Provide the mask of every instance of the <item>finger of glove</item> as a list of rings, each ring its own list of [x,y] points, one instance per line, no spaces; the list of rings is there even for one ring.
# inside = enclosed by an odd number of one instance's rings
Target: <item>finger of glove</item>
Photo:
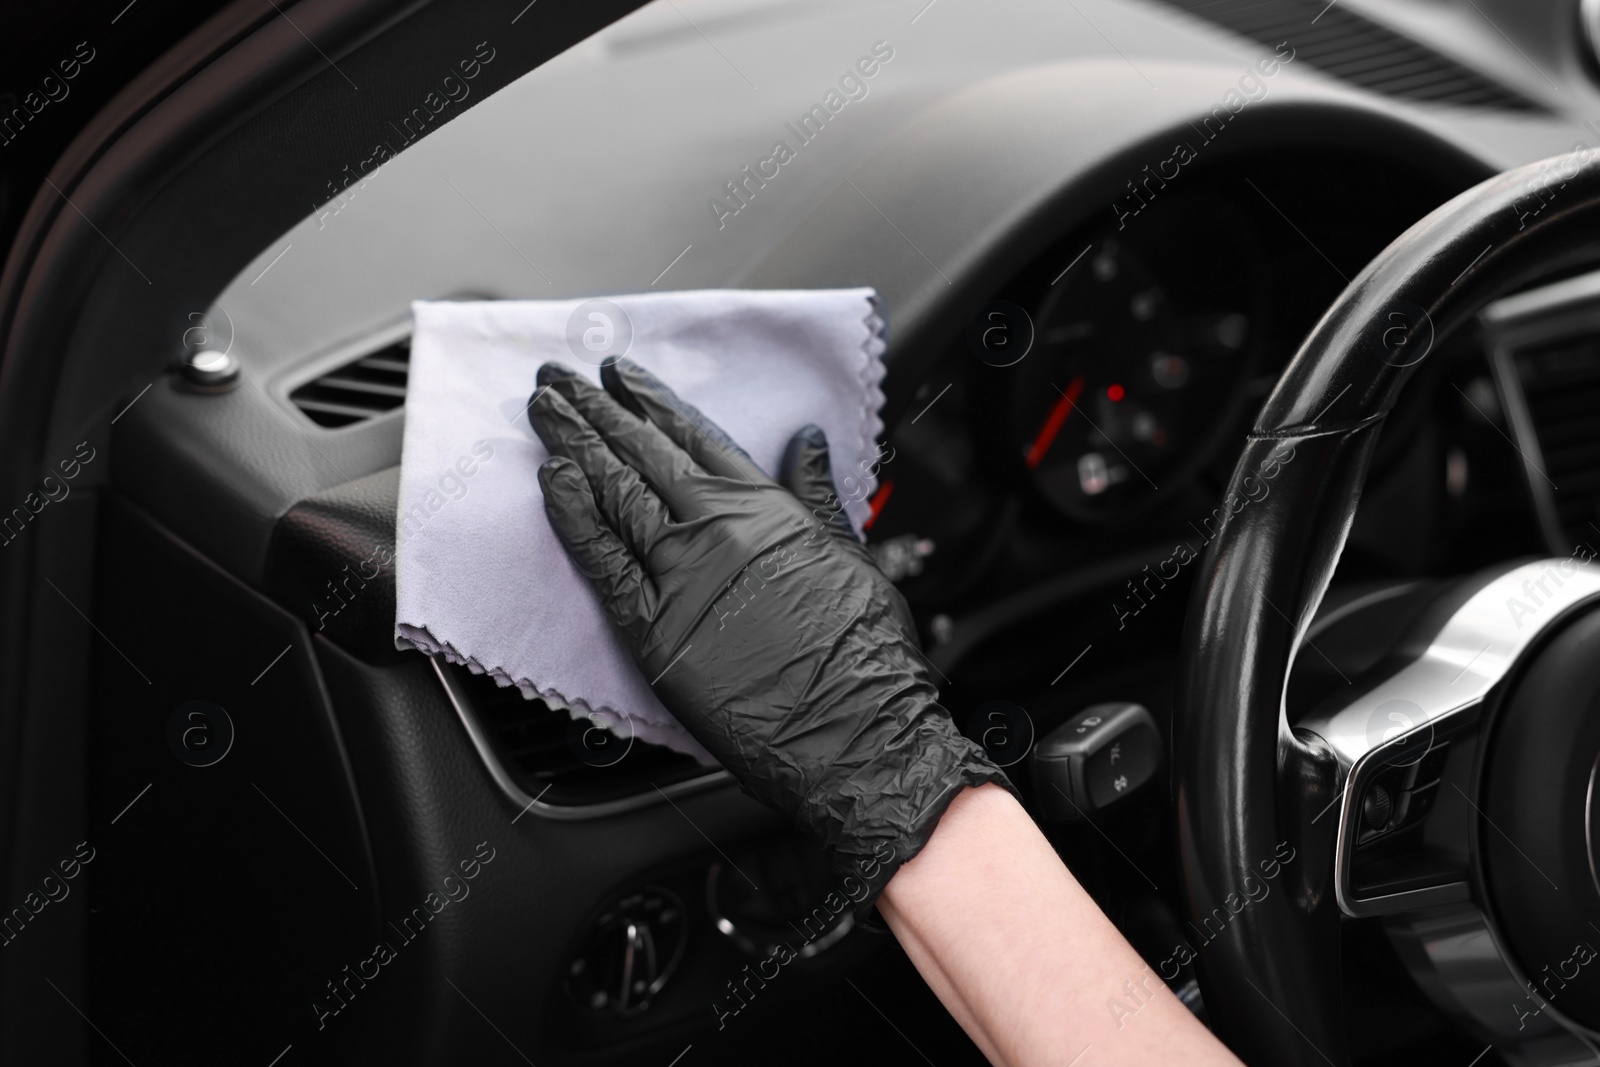
[[[612,622],[633,636],[642,637],[655,613],[654,587],[633,554],[602,517],[585,474],[576,462],[563,456],[554,456],[542,464],[538,472],[548,518],[574,561],[596,589]]]
[[[707,475],[694,459],[651,422],[634,414],[592,383],[557,364],[547,364],[540,368],[538,380],[570,407],[601,440],[610,453],[634,471],[671,512],[672,517],[684,522],[699,517],[706,508],[695,488]],[[605,494],[597,488],[603,506]]]
[[[813,424],[801,428],[788,442],[780,467],[779,480],[805,507],[814,522],[830,534],[852,544],[859,543],[834,484],[831,468],[829,445],[824,432],[820,427]]]
[[[542,388],[528,408],[530,423],[551,454],[573,461],[586,479],[588,491],[606,522],[638,558],[645,559],[671,520],[667,507],[636,470],[614,452],[604,437],[556,387]]]
[[[651,422],[709,473],[755,483],[766,481],[766,476],[744,450],[718,425],[645,369],[626,359],[620,359],[601,367],[601,381],[608,394],[634,414]]]
[[[877,572],[879,566],[870,551],[857,535],[834,485],[828,442],[820,427],[809,424],[796,433],[787,444],[780,468],[780,483],[804,504],[813,522],[818,524],[846,548],[863,559]],[[920,648],[915,619],[904,597],[883,578],[882,595],[889,620],[906,640]]]

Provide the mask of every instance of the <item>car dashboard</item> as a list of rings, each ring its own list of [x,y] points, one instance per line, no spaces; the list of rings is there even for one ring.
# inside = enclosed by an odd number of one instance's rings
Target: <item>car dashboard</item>
[[[393,573],[362,566],[393,544],[412,299],[554,298],[670,288],[874,285],[890,320],[884,460],[869,499],[868,546],[911,605],[948,709],[1044,810],[1030,745],[1108,701],[1143,705],[1166,737],[1190,584],[1224,509],[1273,489],[1268,471],[1242,489],[1233,483],[1238,444],[1300,341],[1365,263],[1429,211],[1502,167],[1563,150],[1583,131],[1485,34],[1459,32],[1435,50],[1419,41],[1412,3],[1387,18],[1344,4],[1328,20],[1390,58],[1365,67],[1316,34],[1189,2],[1065,5],[650,4],[353,180],[330,181],[330,196],[212,298],[172,312],[172,347],[145,360],[150,376],[115,381],[118,419],[89,440],[107,451],[95,621],[129,650],[95,660],[90,776],[104,805],[152,781],[167,829],[131,835],[130,860],[96,888],[94,983],[112,1020],[174,1019],[173,983],[244,948],[203,922],[156,945],[140,930],[199,841],[245,825],[284,879],[255,883],[243,849],[212,873],[237,895],[196,905],[204,917],[257,913],[256,938],[294,940],[263,972],[248,1015],[265,1028],[367,1010],[368,995],[336,1010],[328,991],[391,922],[476,856],[483,881],[409,953],[442,968],[471,959],[483,1009],[561,1063],[675,1051],[707,1026],[724,983],[815,907],[827,868],[721,771],[638,741],[619,759],[586,750],[568,716],[465,670],[395,648]],[[1580,398],[1600,388],[1600,351],[1580,339],[1594,296],[1580,277],[1402,358],[1427,361],[1384,430],[1328,610],[1385,588],[1463,573],[1507,556],[1569,549],[1598,516]],[[1158,959],[1176,935],[1178,904],[1170,805],[1160,775],[1099,815],[1050,823],[1052,842],[1135,945]],[[226,707],[240,739],[233,759],[203,781],[140,733],[181,696]],[[397,982],[384,1019],[413,1018],[430,1036],[402,1054],[433,1057],[455,1040],[470,1016],[420,977]],[[883,952],[884,938],[843,918],[810,944],[797,970],[837,976]],[[67,413],[107,409],[108,381],[81,355],[60,402]],[[180,356],[225,351],[240,374],[227,390],[185,379]],[[792,122],[843,84],[846,96],[814,139],[800,140]],[[763,185],[737,184],[778,139],[797,151]],[[185,676],[182,692],[141,682],[134,664]],[[1529,449],[1567,470],[1547,492]],[[1400,48],[1414,74],[1383,82]],[[300,904],[274,905],[286,883],[309,895]],[[218,990],[195,994],[219,1011],[233,1002]],[[324,855],[282,832],[280,814]],[[1191,969],[1173,983],[1198,1003]]]

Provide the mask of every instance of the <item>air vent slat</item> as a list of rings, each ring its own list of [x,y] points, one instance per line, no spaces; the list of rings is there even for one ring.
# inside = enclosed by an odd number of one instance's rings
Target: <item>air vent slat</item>
[[[1284,41],[1294,49],[1295,63],[1304,62],[1338,78],[1377,93],[1418,102],[1514,112],[1548,112],[1548,107],[1438,52],[1347,9],[1316,0],[1162,0],[1169,5],[1274,49]]]
[[[314,417],[318,414],[358,420],[364,420],[371,417],[372,411],[368,408],[308,398],[303,398],[296,401],[297,406]]]
[[[380,382],[371,382],[331,375],[319,380],[319,385],[326,390],[342,390],[387,397],[405,398],[407,390],[403,384],[398,386]]]
[[[409,371],[409,363],[403,360],[374,356],[358,360],[355,365],[360,368],[378,371],[396,373],[403,375],[407,375]]]
[[[361,356],[298,387],[290,393],[290,400],[300,411],[318,425],[332,429],[360,424],[403,406],[408,386],[410,343],[407,338]]]

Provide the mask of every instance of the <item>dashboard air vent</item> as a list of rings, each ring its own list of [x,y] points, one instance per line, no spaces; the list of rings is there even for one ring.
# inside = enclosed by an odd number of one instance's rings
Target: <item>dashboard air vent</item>
[[[1549,109],[1414,40],[1401,35],[1328,0],[1162,0],[1171,5],[1272,48],[1285,41],[1295,50],[1295,59],[1375,93],[1425,103],[1514,112],[1544,112]]]
[[[1546,475],[1550,483],[1556,517],[1569,542],[1593,543],[1597,536],[1593,524],[1600,515],[1600,418],[1600,338],[1578,335],[1521,350],[1515,353],[1514,363]]]
[[[402,339],[337,368],[290,392],[290,401],[309,418],[326,428],[338,428],[361,423],[403,406],[406,395],[410,354],[410,338]]]
[[[552,709],[542,701],[525,699],[515,687],[499,687],[493,679],[454,665],[446,668],[488,736],[504,769],[528,795],[556,805],[592,805],[653,793],[653,786],[662,786],[711,773],[690,756],[636,739],[616,742],[626,754],[607,766],[597,766],[580,758],[569,738],[569,730],[589,728],[574,721],[567,712]]]

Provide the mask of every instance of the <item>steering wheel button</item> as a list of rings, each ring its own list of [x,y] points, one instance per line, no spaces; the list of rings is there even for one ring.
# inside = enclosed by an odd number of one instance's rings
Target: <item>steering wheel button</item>
[[[1395,804],[1388,790],[1381,784],[1375,783],[1368,790],[1362,806],[1363,827],[1377,833],[1381,833],[1389,829],[1395,810]]]

